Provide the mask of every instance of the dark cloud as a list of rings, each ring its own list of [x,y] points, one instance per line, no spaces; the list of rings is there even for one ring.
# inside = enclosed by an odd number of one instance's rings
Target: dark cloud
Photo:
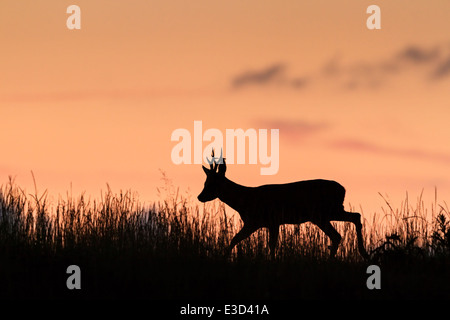
[[[258,71],[247,71],[235,77],[232,82],[232,86],[235,88],[239,88],[250,85],[265,85],[278,79],[279,80],[283,75],[284,71],[286,67],[285,64],[277,63]]]
[[[429,74],[433,72],[435,78],[442,78],[450,74],[450,52],[444,60],[445,46],[435,46],[431,48],[426,48],[417,46],[409,45],[395,53],[390,57],[371,62],[363,61],[345,65],[341,64],[338,56],[334,57],[324,65],[323,72],[324,76],[329,77],[334,77],[336,83],[347,89],[368,88],[377,88],[395,80],[395,76],[406,72],[410,72],[418,78],[425,81],[429,79]]]
[[[285,64],[277,63],[256,71],[246,71],[233,78],[232,83],[233,88],[240,88],[248,86],[264,86],[275,83],[280,86],[295,89],[303,89],[308,86],[327,82],[344,89],[354,90],[359,89],[374,89],[382,87],[398,79],[397,76],[407,73],[411,76],[423,81],[442,80],[450,75],[450,45],[437,45],[428,47],[415,45],[408,45],[388,56],[375,61],[360,61],[344,64],[339,54],[335,55],[318,70],[306,76],[302,75],[289,75],[288,68]]]
[[[245,87],[256,86],[266,86],[270,84],[275,84],[280,86],[289,87],[296,89],[301,89],[305,87],[310,81],[309,77],[303,76],[299,76],[291,77],[287,75],[287,71],[288,67],[284,64],[280,63],[276,63],[262,69],[258,70],[246,71],[240,74],[233,78],[232,83],[232,87],[236,89]]]
[[[450,57],[449,57],[445,60],[440,62],[435,69],[432,74],[432,79],[440,79],[450,75]]]
[[[368,63],[370,62],[355,64],[351,65],[344,69],[353,83],[385,84],[395,80],[395,76],[402,73],[409,72],[420,80],[427,81],[431,78],[440,80],[450,75],[450,51],[448,46],[438,45],[429,48],[411,45],[409,45],[392,56],[376,62]]]
[[[414,63],[426,63],[431,62],[439,58],[440,52],[438,47],[431,49],[422,48],[415,46],[408,46],[397,55],[397,59],[401,61],[408,61]]]
[[[448,46],[436,46],[433,48],[422,48],[415,46],[406,47],[397,57],[398,64],[405,63],[409,63],[413,65],[408,68],[411,69],[415,65],[428,67],[428,68],[424,77],[427,80],[441,80],[450,75],[450,51]],[[402,68],[408,69],[407,65]]]

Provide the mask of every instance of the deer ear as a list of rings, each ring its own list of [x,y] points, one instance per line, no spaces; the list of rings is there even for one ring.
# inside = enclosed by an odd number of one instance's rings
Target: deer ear
[[[210,172],[210,170],[206,168],[206,167],[202,165],[202,168],[206,175],[208,175]]]

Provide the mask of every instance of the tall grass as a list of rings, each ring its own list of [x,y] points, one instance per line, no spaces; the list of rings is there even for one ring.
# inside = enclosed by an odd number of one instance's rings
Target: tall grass
[[[10,245],[44,249],[54,252],[78,248],[102,250],[138,250],[143,247],[154,252],[168,252],[209,257],[218,257],[224,254],[226,248],[233,236],[243,226],[237,213],[227,211],[225,205],[217,201],[201,206],[191,203],[187,197],[182,196],[170,186],[165,185],[166,199],[147,207],[142,206],[137,196],[130,191],[121,191],[116,194],[108,187],[99,200],[91,200],[83,194],[75,199],[68,194],[65,199],[60,197],[56,203],[49,203],[47,192],[40,194],[28,194],[11,180],[0,188],[0,244],[4,249]],[[450,248],[449,238],[450,216],[448,208],[435,203],[428,212],[420,196],[414,207],[410,203],[407,197],[398,209],[393,209],[385,198],[386,206],[381,215],[374,215],[371,223],[364,221],[363,226],[364,240],[369,252],[375,253],[391,249],[416,250],[428,255],[445,254]],[[280,230],[278,256],[283,259],[295,256],[307,256],[315,258],[327,257],[329,241],[325,234],[313,224],[306,223],[301,225],[284,225]],[[267,230],[261,229],[239,245],[233,257],[246,257],[265,256],[268,252],[268,235]],[[334,226],[343,237],[338,254],[341,259],[359,259],[354,227],[351,223],[334,222]]]
[[[370,232],[366,234],[367,241],[371,250],[373,258],[379,259],[386,255],[406,255],[416,258],[426,258],[448,256],[450,253],[450,244],[449,240],[450,234],[450,212],[446,204],[442,205],[438,204],[437,199],[437,190],[435,190],[435,200],[427,208],[421,194],[415,202],[411,203],[407,193],[405,199],[401,204],[399,208],[394,209],[388,200],[380,194],[386,205],[382,210],[382,215],[375,214],[370,228]]]
[[[87,264],[92,269],[101,269],[95,277],[91,275],[94,288],[104,286],[111,278],[100,280],[98,275],[105,274],[121,279],[123,288],[128,281],[134,282],[143,292],[149,284],[165,290],[168,297],[175,294],[167,283],[169,277],[178,280],[173,287],[188,286],[185,281],[200,271],[215,279],[217,271],[225,274],[222,285],[235,278],[235,273],[227,269],[245,262],[251,264],[263,261],[270,263],[268,244],[268,232],[262,228],[237,246],[229,259],[224,257],[228,244],[242,226],[239,216],[217,200],[200,206],[181,193],[166,180],[166,186],[161,189],[162,200],[152,205],[143,206],[137,196],[130,191],[120,191],[116,194],[108,187],[99,199],[92,199],[83,194],[75,198],[69,194],[54,201],[50,201],[47,192],[30,194],[15,184],[12,178],[0,188],[0,273],[3,277],[0,281],[0,285],[16,292],[15,282],[8,282],[19,274],[25,272],[37,261],[47,268],[48,264],[56,261],[55,271],[68,264]],[[436,258],[450,260],[450,216],[447,206],[434,203],[428,210],[420,197],[412,206],[407,197],[399,209],[393,209],[388,201],[380,215],[374,215],[373,221],[363,221],[363,233],[364,241],[373,263],[385,263],[397,258],[418,261]],[[329,238],[317,227],[309,222],[301,225],[286,225],[281,227],[276,261],[291,263],[296,261],[304,266],[305,261],[329,261]],[[334,222],[335,227],[343,237],[335,262],[366,264],[358,254],[355,229],[352,223]],[[253,272],[243,274],[240,281],[254,277]],[[36,278],[27,279],[28,283],[44,281]],[[208,281],[201,285],[208,288],[215,284]],[[266,274],[257,269],[259,277],[266,278]],[[202,294],[209,291],[202,286]],[[48,271],[50,278],[53,271]]]

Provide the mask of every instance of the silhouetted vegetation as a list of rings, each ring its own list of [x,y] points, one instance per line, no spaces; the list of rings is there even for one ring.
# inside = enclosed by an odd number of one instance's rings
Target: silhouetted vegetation
[[[450,217],[448,208],[434,203],[427,212],[421,199],[412,207],[406,199],[401,208],[394,211],[386,201],[388,209],[375,216],[371,222],[365,221],[363,228],[364,242],[371,257],[370,261],[364,261],[358,253],[354,224],[340,222],[334,224],[343,237],[336,258],[329,258],[329,239],[319,228],[309,223],[293,226],[281,226],[276,259],[270,259],[266,230],[259,230],[236,247],[230,258],[225,258],[226,247],[241,225],[240,219],[219,202],[200,206],[168,184],[162,192],[165,198],[151,206],[143,206],[131,191],[115,193],[108,188],[99,199],[91,199],[85,195],[74,197],[70,195],[50,201],[47,192],[28,194],[11,180],[0,188],[0,298],[142,298],[165,299],[235,299],[394,298],[450,298]],[[372,263],[381,267],[382,290],[368,290],[366,269]],[[66,288],[67,267],[74,264],[81,267],[81,290],[70,290]]]

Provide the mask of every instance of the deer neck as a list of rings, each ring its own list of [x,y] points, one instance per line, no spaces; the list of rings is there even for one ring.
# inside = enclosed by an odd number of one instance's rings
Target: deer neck
[[[224,178],[221,189],[220,194],[218,198],[232,208],[238,212],[244,209],[245,205],[244,203],[247,197],[246,192],[247,194],[248,187],[243,186],[232,181],[226,178]]]

